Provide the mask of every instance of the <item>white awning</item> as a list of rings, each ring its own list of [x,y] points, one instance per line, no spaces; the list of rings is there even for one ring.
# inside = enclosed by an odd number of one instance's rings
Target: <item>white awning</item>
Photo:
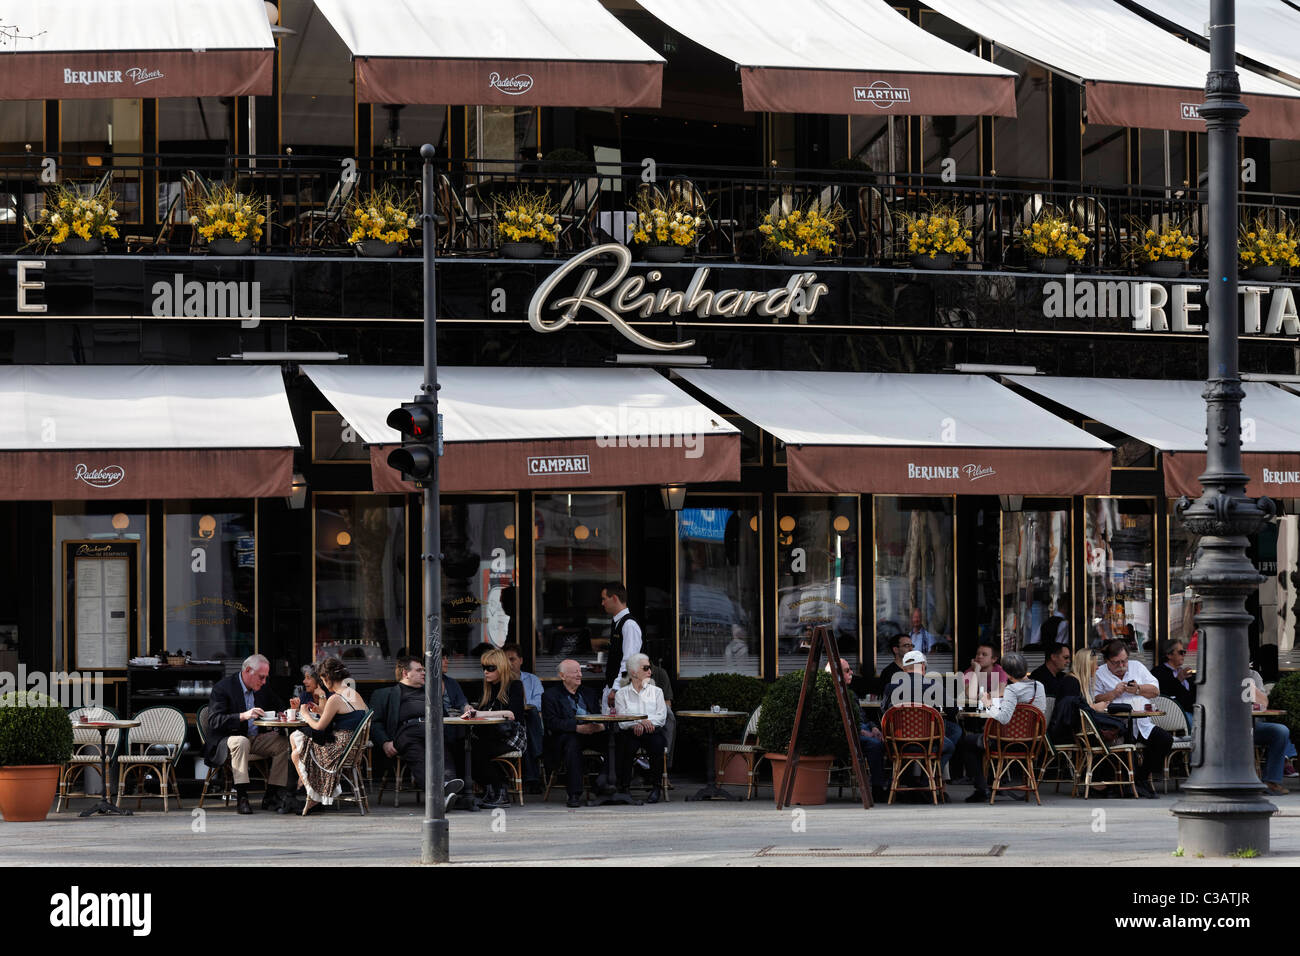
[[[745,109],[758,111],[886,115],[1015,115],[1014,74],[922,30],[882,0],[638,0],[641,6],[676,31],[740,66]]]
[[[1206,443],[1206,409],[1202,381],[1009,376],[1009,381],[1149,445],[1162,453],[1167,494],[1200,494],[1196,476],[1204,471]],[[1251,481],[1249,494],[1300,497],[1300,398],[1270,384],[1245,382],[1242,412],[1243,465]]]
[[[1281,80],[1300,87],[1300,11],[1281,0],[1235,0],[1235,42],[1237,55],[1248,58],[1268,71],[1286,75]],[[1164,21],[1171,28],[1198,39],[1198,45],[1204,46],[1209,41],[1203,37],[1208,20],[1208,6],[1200,0],[1141,0],[1141,5],[1147,12]]]
[[[263,497],[288,493],[292,471],[292,449],[300,444],[278,367],[134,366],[0,366],[0,481],[11,499],[184,498]]]
[[[985,376],[778,371],[681,370],[682,378],[787,444],[790,489],[846,492],[1070,495],[1108,488],[1111,445],[1071,425]]]
[[[440,469],[447,490],[495,490],[533,487],[598,486],[739,480],[739,431],[731,424],[650,369],[440,367],[439,406],[447,451]],[[385,423],[390,411],[419,393],[424,374],[420,367],[350,366],[304,366],[304,371],[371,449],[375,490],[411,490],[386,463],[387,446],[399,444],[402,436]],[[562,459],[586,459],[573,464]]]
[[[351,51],[355,62],[358,97],[362,102],[540,106],[619,106],[656,108],[660,101],[663,58],[625,27],[596,0],[473,0],[315,0],[318,7]]]
[[[263,0],[6,0],[1,13],[5,27],[17,30],[19,36],[0,45],[0,99],[53,99],[270,95],[275,45]]]
[[[930,7],[988,40],[1086,86],[1088,123],[1200,132],[1205,128],[1198,111],[1210,65],[1209,55],[1111,0],[1072,0],[1050,4],[1031,0],[926,0]],[[1300,140],[1300,91],[1244,69],[1239,75],[1244,101],[1252,112],[1242,122],[1242,135]]]

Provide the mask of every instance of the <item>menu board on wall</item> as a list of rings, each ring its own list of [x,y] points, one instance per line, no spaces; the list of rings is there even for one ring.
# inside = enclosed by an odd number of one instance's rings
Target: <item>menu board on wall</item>
[[[65,620],[75,668],[96,670],[125,668],[130,657],[135,633],[137,542],[84,542],[65,542],[65,582],[68,603]]]

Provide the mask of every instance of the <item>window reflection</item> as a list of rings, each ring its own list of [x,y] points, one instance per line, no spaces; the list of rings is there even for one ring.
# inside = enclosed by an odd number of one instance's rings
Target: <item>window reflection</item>
[[[1049,643],[1070,643],[1069,624],[1071,614],[1070,585],[1070,515],[1067,502],[1056,508],[1050,501],[1026,499],[1023,511],[1002,513],[1002,629],[1003,651],[1020,651],[1027,647],[1038,649]]]
[[[876,650],[878,667],[892,660],[888,639],[898,633],[925,633],[929,670],[951,670],[955,626],[954,595],[953,503],[951,498],[875,496],[875,558]],[[919,611],[919,622],[914,621],[913,611]]]
[[[842,657],[857,662],[860,644],[857,586],[859,543],[858,497],[854,496],[811,496],[777,495],[776,500],[777,520],[778,606],[778,666],[780,670],[797,669],[806,657],[807,647],[817,625],[827,625]]]
[[[677,516],[678,556],[679,673],[684,677],[717,672],[742,673],[756,676],[761,674],[760,631],[760,523],[757,498],[723,497],[709,499],[693,494],[691,502],[704,502],[706,506],[681,509]]]
[[[215,509],[217,504],[229,509],[232,502],[213,502],[213,510],[204,509],[201,502],[169,502],[165,519],[165,647],[190,650],[197,660],[241,660],[255,651],[256,577],[256,539],[252,506],[236,511]]]
[[[516,517],[513,497],[473,498],[466,496],[448,496],[441,499],[443,651],[449,661],[449,672],[456,677],[481,677],[478,648],[485,643],[498,647],[517,638],[516,553]]]
[[[1144,651],[1152,642],[1153,629],[1152,612],[1153,604],[1154,502],[1150,499],[1126,499],[1106,497],[1087,497],[1085,501],[1085,604],[1088,646],[1095,647],[1116,636],[1128,640],[1132,652]]]

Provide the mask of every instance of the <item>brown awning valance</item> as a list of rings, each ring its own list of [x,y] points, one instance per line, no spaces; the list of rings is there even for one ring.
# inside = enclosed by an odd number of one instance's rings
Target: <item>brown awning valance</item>
[[[1300,451],[1293,453],[1243,453],[1243,470],[1249,479],[1246,492],[1249,497],[1267,496],[1271,498],[1300,498]],[[1163,465],[1165,492],[1168,497],[1187,496],[1197,499],[1203,491],[1198,477],[1206,470],[1206,455],[1202,452],[1163,452],[1161,456]]]
[[[38,452],[32,451],[0,451],[0,484],[8,500],[101,501],[134,499],[255,498],[288,496],[292,492],[293,450],[256,448],[252,449],[142,449]]]
[[[1088,122],[1125,127],[1205,132],[1205,121],[1199,116],[1199,107],[1204,100],[1204,90],[1106,82],[1086,82],[1085,86]],[[1276,96],[1244,94],[1241,101],[1251,110],[1241,121],[1241,136],[1300,140],[1300,99]]]

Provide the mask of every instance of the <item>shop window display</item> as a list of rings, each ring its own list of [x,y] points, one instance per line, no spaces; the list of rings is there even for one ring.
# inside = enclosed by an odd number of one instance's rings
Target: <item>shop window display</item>
[[[800,668],[806,660],[807,648],[817,626],[827,625],[841,655],[856,665],[860,652],[860,634],[858,597],[859,561],[859,517],[857,496],[825,496],[777,495],[776,499],[778,668],[783,672]]]
[[[913,610],[920,611],[921,626],[937,640],[926,653],[931,670],[948,670],[952,668],[955,628],[953,498],[935,498],[880,496],[875,496],[875,627],[877,667],[884,667],[892,658],[888,641],[893,634],[912,632]]]
[[[1142,654],[1144,662],[1151,663],[1155,623],[1152,618],[1154,605],[1154,500],[1141,498],[1087,497],[1085,501],[1084,559],[1086,593],[1084,599],[1086,633],[1076,642],[1076,646],[1100,647],[1107,640],[1121,636],[1129,643],[1131,654]]]
[[[693,494],[690,506],[677,513],[678,653],[680,676],[687,677],[719,672],[761,675],[760,522],[757,497],[732,496],[712,498]]]

